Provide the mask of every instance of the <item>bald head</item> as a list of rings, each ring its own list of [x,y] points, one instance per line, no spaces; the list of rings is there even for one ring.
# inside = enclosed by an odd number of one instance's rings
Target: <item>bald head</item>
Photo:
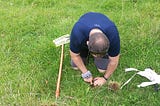
[[[94,33],[90,35],[89,40],[88,47],[89,51],[94,52],[92,53],[102,54],[106,54],[108,49],[109,49],[109,41],[105,34],[98,32],[96,33]]]

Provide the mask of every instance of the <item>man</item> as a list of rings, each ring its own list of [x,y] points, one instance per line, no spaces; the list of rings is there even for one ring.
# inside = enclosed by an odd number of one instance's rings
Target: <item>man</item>
[[[103,85],[116,69],[118,64],[119,59],[120,47],[120,40],[118,31],[114,23],[106,16],[100,13],[90,12],[89,12],[80,17],[80,18],[75,24],[71,32],[70,41],[70,48],[71,64],[74,69],[79,69],[82,73],[82,78],[83,78],[85,82],[89,82],[90,84],[94,84],[94,86],[99,86]],[[85,65],[87,64],[87,59],[89,52],[94,58],[94,62],[99,72],[104,73],[104,77],[97,77],[93,79],[91,72],[87,69]]]

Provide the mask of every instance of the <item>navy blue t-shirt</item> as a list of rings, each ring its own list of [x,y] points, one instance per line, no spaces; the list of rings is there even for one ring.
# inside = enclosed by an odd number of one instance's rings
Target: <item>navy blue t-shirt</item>
[[[108,55],[112,57],[113,57],[117,56],[120,52],[120,40],[118,31],[116,25],[106,16],[100,13],[90,12],[89,12],[80,17],[80,18],[75,24],[71,32],[70,41],[70,50],[75,53],[80,53],[80,51],[88,47],[87,46],[86,42],[89,40],[89,34],[92,29],[97,28],[99,29],[106,35],[110,42],[110,46],[108,51]]]

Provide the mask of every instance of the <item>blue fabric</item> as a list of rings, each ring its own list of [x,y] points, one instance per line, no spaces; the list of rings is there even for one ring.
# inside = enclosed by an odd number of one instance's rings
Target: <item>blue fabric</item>
[[[80,17],[80,18],[75,24],[71,32],[70,41],[70,50],[75,53],[80,53],[81,50],[87,50],[88,48],[86,43],[89,39],[89,34],[92,29],[97,28],[99,29],[106,35],[110,42],[110,47],[108,51],[108,55],[112,57],[117,56],[120,52],[120,42],[119,33],[115,24],[106,16],[100,13],[90,12],[89,12]]]

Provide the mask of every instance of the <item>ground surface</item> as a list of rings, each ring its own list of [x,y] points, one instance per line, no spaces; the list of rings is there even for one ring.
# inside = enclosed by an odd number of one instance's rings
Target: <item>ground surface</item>
[[[147,106],[156,106],[160,105],[159,100],[160,96],[159,92],[155,92],[153,86],[151,86],[144,88],[137,88],[136,84],[139,84],[143,81],[148,81],[148,80],[137,75],[130,83],[121,90],[114,92],[108,89],[109,82],[114,81],[122,84],[135,73],[133,72],[127,73],[123,72],[125,68],[132,67],[143,70],[147,67],[152,67],[156,72],[160,74],[160,4],[159,0],[97,0],[87,0],[78,0],[74,1],[70,0],[0,0],[0,106],[37,106],[41,105],[74,106]],[[53,45],[52,40],[64,34],[70,33],[71,29],[78,18],[83,14],[90,11],[100,12],[105,14],[114,21],[118,28],[121,40],[121,56],[119,66],[106,85],[96,88],[92,88],[82,80],[80,72],[74,71],[70,66],[69,45],[65,45],[65,52],[61,85],[61,91],[60,98],[55,99],[55,93],[60,57],[60,48]],[[87,67],[91,70],[94,76],[100,76],[95,67],[92,61]]]

